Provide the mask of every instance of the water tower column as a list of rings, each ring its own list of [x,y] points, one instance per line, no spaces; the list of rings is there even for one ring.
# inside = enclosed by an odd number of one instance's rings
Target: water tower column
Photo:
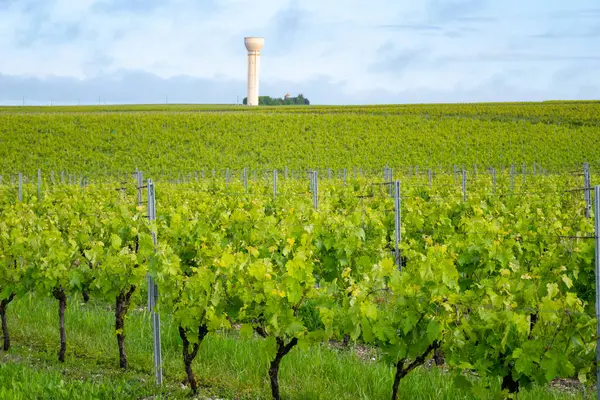
[[[254,106],[258,105],[259,79],[260,56],[259,52],[251,51],[248,54],[248,92],[247,94],[248,98],[247,105]]]
[[[259,88],[260,58],[260,51],[264,44],[264,38],[246,37],[245,40],[245,45],[248,51],[248,83],[247,106],[258,106]]]

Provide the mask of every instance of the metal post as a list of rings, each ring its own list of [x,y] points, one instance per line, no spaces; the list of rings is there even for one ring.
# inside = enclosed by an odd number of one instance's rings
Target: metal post
[[[395,181],[393,186],[394,186],[395,224],[395,260],[399,270],[402,271],[402,264],[400,251],[399,246],[401,239],[401,213],[400,190],[400,181]]]
[[[61,184],[64,184],[65,183],[64,176],[64,171],[61,171]]]
[[[136,174],[138,193],[138,206],[141,206],[143,203],[143,173],[140,171],[136,169]]]
[[[527,164],[523,163],[522,168],[522,172],[523,180],[522,184],[524,185],[526,182],[526,165]]]
[[[467,197],[466,184],[467,179],[466,170],[463,169],[462,174],[462,187],[463,197],[463,201],[466,201]]]
[[[332,175],[332,171],[331,168],[328,168],[328,179],[330,180]]]
[[[477,175],[478,171],[477,168],[477,164],[475,164],[474,167],[474,179],[477,179]]]
[[[156,382],[157,386],[162,384],[162,367],[161,346],[160,323],[160,317],[155,308],[158,300],[158,289],[151,276],[148,274],[149,300],[149,305],[151,306],[152,314],[152,319],[154,350],[154,366]],[[150,178],[147,182],[148,192],[148,219],[152,221],[156,220],[155,199],[155,189],[154,184]],[[157,245],[157,241],[156,232],[152,232],[153,241],[155,246]]]
[[[428,175],[429,185],[431,189],[432,187],[432,170],[430,167],[428,170]]]
[[[586,163],[584,163],[584,196],[586,205],[585,212],[585,216],[586,218],[590,218],[591,203],[591,186],[589,170],[589,165],[586,161]]]
[[[20,173],[18,175],[18,201],[21,202],[23,201],[23,175],[24,174]]]
[[[393,170],[391,167],[389,170],[388,168],[389,182],[389,193],[390,197],[392,197],[394,196],[393,183]]]
[[[419,174],[419,167],[417,164],[415,167],[415,175],[418,176]]]
[[[491,169],[492,176],[493,192],[495,192],[496,188],[496,169],[494,168]]]
[[[277,196],[277,170],[274,170],[273,173],[273,192],[274,200],[276,200]]]
[[[148,275],[148,289],[147,306],[149,312],[153,312],[154,306],[154,298],[155,300],[154,292],[155,286],[152,279],[150,275]],[[153,208],[156,203],[151,200],[153,200],[150,189],[150,184],[151,180],[149,178],[148,183],[148,203],[147,207],[148,213],[148,219],[151,221],[153,217]],[[138,205],[141,201],[139,195],[141,194],[142,186],[139,180],[140,175],[138,171],[136,174],[138,182]],[[155,232],[152,233],[153,241],[155,240]],[[152,194],[154,193],[152,190]]]
[[[226,185],[226,189],[228,189],[229,180],[229,176],[230,172],[229,173],[229,168],[226,169],[225,177]]]
[[[345,167],[343,170],[343,178],[344,186],[348,185],[347,184],[347,170]]]
[[[596,302],[595,307],[597,323],[596,332],[596,359],[597,363],[596,367],[597,385],[597,398],[600,400],[600,186],[595,186],[594,191],[594,197],[595,241],[595,273],[596,295]]]
[[[147,307],[149,312],[152,312],[154,307],[153,308],[154,300],[154,284],[152,279],[149,274],[148,277],[148,288]]]
[[[514,181],[515,169],[515,165],[511,163],[510,178],[511,191],[514,191]]]
[[[244,167],[243,172],[243,181],[245,192],[248,192],[248,180],[247,169],[248,168]]]
[[[41,171],[42,170],[38,169],[37,174],[37,195],[38,201],[41,200]]]
[[[318,172],[314,170],[313,175],[313,205],[315,210],[319,209],[318,208]]]

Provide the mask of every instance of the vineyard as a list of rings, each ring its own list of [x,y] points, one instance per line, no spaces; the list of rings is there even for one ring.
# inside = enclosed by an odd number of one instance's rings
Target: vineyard
[[[137,106],[146,111],[117,111],[113,108],[88,108],[85,112],[23,112],[18,108],[0,113],[0,173],[13,175],[19,172],[32,175],[39,169],[89,177],[111,177],[129,174],[138,168],[153,177],[166,176],[176,179],[181,175],[216,169],[220,175],[227,168],[261,170],[291,170],[359,168],[365,173],[377,173],[387,165],[396,169],[412,167],[429,168],[447,172],[455,165],[465,169],[475,165],[482,169],[507,167],[512,164],[532,168],[534,163],[551,173],[580,169],[586,161],[597,167],[600,147],[597,137],[600,126],[600,103],[547,104],[520,105],[390,106],[356,108],[347,107],[266,108],[251,112],[238,108],[201,108],[194,111],[192,107],[177,106],[167,109]]]
[[[119,384],[86,388],[93,398],[186,398],[190,392],[204,398],[474,398],[592,398],[596,367],[596,235],[592,190],[598,165],[599,103],[547,103],[494,105],[268,108],[250,112],[231,108],[115,109],[42,111],[28,108],[0,110],[0,304],[4,357],[0,372],[0,394],[19,399],[19,389],[4,382],[35,368],[19,360],[43,353],[46,365],[83,365],[86,378],[73,379],[49,374],[37,397],[74,397],[97,367]],[[550,388],[559,380],[579,388],[565,393]]]

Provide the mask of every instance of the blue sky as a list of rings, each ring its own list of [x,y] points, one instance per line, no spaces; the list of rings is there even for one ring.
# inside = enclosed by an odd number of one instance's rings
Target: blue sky
[[[0,104],[20,104],[24,95],[27,104],[56,104],[101,103],[155,103],[168,102],[234,103],[245,96],[246,56],[243,36],[265,36],[265,46],[262,52],[261,95],[282,96],[287,92],[302,93],[314,103],[326,104],[497,101],[600,98],[600,0],[395,0],[306,0],[300,1],[266,0],[0,0]]]

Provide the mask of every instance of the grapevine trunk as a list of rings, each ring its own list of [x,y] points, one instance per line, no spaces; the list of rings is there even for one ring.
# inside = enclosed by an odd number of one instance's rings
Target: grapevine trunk
[[[350,335],[349,334],[345,334],[343,338],[343,347],[346,348],[349,346],[350,339]]]
[[[297,344],[298,340],[297,338],[293,338],[286,346],[282,338],[276,337],[277,347],[277,352],[275,358],[271,361],[269,370],[269,374],[271,386],[272,394],[274,400],[280,400],[280,392],[279,388],[278,375],[280,363],[284,356],[288,354],[291,349]]]
[[[13,299],[15,295],[13,292],[8,298],[4,299],[0,302],[0,314],[2,327],[3,339],[3,350],[7,352],[10,348],[10,338],[7,324],[6,315],[6,310],[8,305]]]
[[[186,331],[183,327],[179,326],[179,333],[181,338],[183,342],[183,359],[186,372],[187,380],[194,395],[197,393],[197,381],[193,373],[192,367],[192,363],[196,356],[200,345],[205,337],[208,333],[208,327],[204,324],[198,327],[198,341],[192,345],[192,350],[190,353],[189,349],[190,343],[188,339]]]
[[[124,326],[125,318],[130,302],[131,297],[137,287],[132,285],[126,293],[123,289],[116,298],[115,317],[115,324],[119,353],[120,367],[123,369],[127,369],[128,363],[125,347],[125,337]]]
[[[512,398],[512,394],[514,394],[518,393],[520,388],[519,386],[519,382],[514,380],[511,374],[508,375],[503,377],[502,384],[501,386],[502,390],[507,390],[508,394],[507,398]]]
[[[66,344],[66,334],[64,322],[64,317],[67,304],[66,294],[63,288],[58,287],[53,290],[54,297],[59,301],[59,319],[60,341],[60,349],[58,354],[58,358],[60,362],[65,362]]]
[[[392,395],[392,400],[398,400],[399,386],[401,380],[406,376],[414,369],[418,366],[422,365],[425,361],[429,353],[433,350],[437,350],[440,346],[440,342],[434,341],[421,355],[417,356],[413,362],[409,364],[405,367],[405,360],[403,359],[398,361],[396,365],[396,371],[394,379]]]
[[[434,355],[433,358],[436,365],[437,366],[443,366],[445,363],[445,359],[443,351],[441,349],[437,349],[434,351]]]

